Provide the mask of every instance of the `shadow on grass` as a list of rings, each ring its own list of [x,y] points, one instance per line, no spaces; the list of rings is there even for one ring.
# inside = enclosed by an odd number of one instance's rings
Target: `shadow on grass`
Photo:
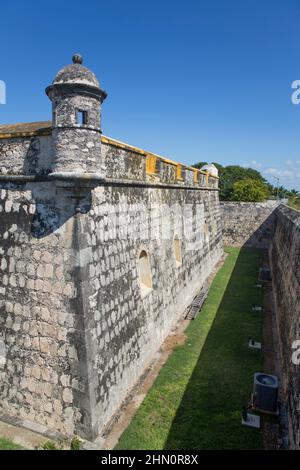
[[[250,337],[260,341],[262,337],[262,314],[251,310],[252,305],[262,301],[262,290],[256,287],[258,272],[262,255],[260,250],[248,248],[242,248],[238,256],[230,278],[211,327],[179,406],[165,442],[164,449],[192,450],[197,449],[263,449],[263,441],[261,431],[241,426],[241,412],[242,406],[248,403],[252,389],[253,374],[262,368],[262,361],[261,352],[248,349],[248,341]],[[199,316],[189,326],[189,338],[198,337],[197,319],[205,312],[200,312]]]

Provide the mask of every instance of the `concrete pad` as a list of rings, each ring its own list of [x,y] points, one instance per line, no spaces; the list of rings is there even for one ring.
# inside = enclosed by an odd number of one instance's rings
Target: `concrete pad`
[[[242,425],[258,429],[260,428],[260,416],[252,414],[253,413],[247,413],[247,420],[246,422],[243,418],[242,421]]]
[[[259,349],[259,351],[262,347],[262,344],[259,342],[254,341],[253,344],[251,340],[250,339],[248,344],[249,348],[254,349]]]

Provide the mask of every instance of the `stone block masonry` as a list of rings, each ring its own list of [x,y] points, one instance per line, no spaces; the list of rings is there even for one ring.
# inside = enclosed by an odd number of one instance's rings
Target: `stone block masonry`
[[[68,436],[75,434],[91,439],[101,433],[154,356],[162,343],[210,274],[222,255],[222,235],[217,176],[189,167],[101,135],[101,105],[106,95],[93,73],[81,65],[81,56],[75,55],[73,63],[60,71],[47,91],[53,105],[52,122],[0,127],[0,414],[39,424]]]
[[[98,434],[116,411],[184,310],[192,300],[222,254],[220,216],[217,192],[169,189],[135,188],[108,186],[99,186],[93,190],[91,208],[86,212],[68,213],[68,207],[57,209],[63,202],[50,197],[52,193],[51,183],[34,183],[20,184],[2,183],[0,237],[1,264],[0,297],[1,312],[0,325],[3,348],[0,369],[1,408],[3,413],[40,423],[68,435],[77,434],[91,438]],[[176,263],[173,238],[161,239],[148,233],[148,228],[162,227],[163,207],[184,207],[185,203],[192,205],[202,204],[208,229],[206,238],[201,249],[193,250],[185,240],[181,241],[181,264]],[[146,297],[142,297],[138,266],[139,253],[143,248],[147,252],[151,269],[152,287]],[[145,209],[149,214],[154,206],[156,213],[151,219],[151,227],[144,227]],[[114,226],[115,214],[110,208],[126,205],[122,213],[118,213],[118,224]],[[49,195],[49,201],[38,199],[39,191]],[[135,218],[137,231],[127,233]]]
[[[290,445],[291,449],[300,449],[300,366],[299,362],[300,354],[297,355],[298,361],[293,360],[293,353],[297,352],[293,346],[295,341],[298,341],[298,352],[300,339],[300,266],[299,262],[300,252],[300,212],[282,205],[276,211],[276,219],[274,236],[270,248],[270,258],[278,334],[279,339],[282,374],[282,394],[284,398],[283,405],[288,415]]]
[[[120,405],[130,389],[150,362],[161,344],[205,281],[222,254],[218,194],[206,192],[200,193],[170,189],[153,190],[146,188],[122,188],[109,187],[96,189],[92,213],[80,214],[81,249],[85,254],[81,287],[82,296],[85,300],[85,313],[88,362],[91,372],[91,405],[95,419],[94,435],[98,434],[113,413]],[[164,239],[149,236],[148,229],[143,226],[146,211],[150,216],[151,209],[156,203],[156,208],[169,207],[184,207],[186,202],[194,207],[199,203],[206,207],[205,215],[209,228],[207,240],[201,249],[189,249],[189,244],[181,238],[181,264],[176,263],[174,247],[174,237]],[[114,205],[120,205],[125,201],[130,203],[131,209],[125,213],[124,227],[118,225],[117,236],[105,241],[113,224],[112,215],[106,212],[107,201],[113,201]],[[148,255],[150,269],[151,285],[143,296],[139,271],[139,256],[142,250]],[[151,229],[162,226],[162,218],[166,216],[162,210],[158,210],[151,218]],[[135,226],[137,230],[122,238],[122,229],[126,227],[128,217],[138,221]]]
[[[3,347],[0,388],[1,398],[0,406],[3,413],[43,424],[50,429],[55,429],[69,435],[74,433],[76,424],[82,414],[79,395],[83,395],[87,389],[87,380],[84,373],[80,369],[80,363],[84,363],[84,348],[79,348],[77,344],[82,340],[83,320],[71,306],[77,297],[76,281],[73,275],[75,254],[73,246],[74,220],[70,219],[55,232],[39,239],[34,229],[38,222],[35,218],[38,210],[44,213],[46,223],[50,222],[52,208],[45,203],[38,202],[32,195],[36,191],[29,185],[1,184],[1,248],[1,289],[1,307],[0,328]],[[47,187],[42,189],[47,193]]]
[[[247,202],[235,202],[227,201],[221,202],[222,219],[223,227],[223,235],[224,245],[231,246],[244,246],[266,249],[272,240],[275,215],[274,211],[281,203],[281,201],[271,200],[257,203]]]

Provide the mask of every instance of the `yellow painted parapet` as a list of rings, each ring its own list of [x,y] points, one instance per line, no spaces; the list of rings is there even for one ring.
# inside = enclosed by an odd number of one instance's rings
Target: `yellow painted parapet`
[[[156,156],[152,155],[146,155],[146,174],[148,174],[152,175],[156,173],[156,160],[157,160]]]
[[[182,173],[181,169],[182,171],[182,166],[181,164],[177,164],[177,180],[179,181],[183,181]]]
[[[195,169],[194,172],[194,183],[197,183],[198,181],[198,171],[200,170]]]
[[[198,174],[206,174],[206,172],[184,164],[179,163],[165,157],[144,150],[117,140],[110,138],[106,136],[102,135],[102,143],[107,144],[126,150],[142,155],[146,157],[146,174],[151,175],[156,174],[156,164],[158,160],[159,160],[165,163],[176,167],[177,181],[183,181],[182,173],[182,169],[193,171],[194,175],[194,181],[195,183],[199,182]]]

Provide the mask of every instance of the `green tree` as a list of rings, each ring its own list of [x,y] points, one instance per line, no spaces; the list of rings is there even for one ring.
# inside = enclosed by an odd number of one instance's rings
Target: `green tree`
[[[224,167],[219,174],[220,178],[220,200],[231,200],[232,198],[235,183],[244,180],[250,179],[259,181],[263,184],[266,184],[266,181],[258,171],[250,168],[245,168],[237,165],[233,165]]]
[[[267,199],[269,195],[268,189],[265,183],[257,179],[248,178],[238,181],[233,184],[233,189],[231,197],[232,200],[236,201],[259,202]]]
[[[295,189],[291,189],[291,190],[287,192],[289,197],[298,197],[300,196],[298,191]]]
[[[274,186],[270,183],[255,169],[242,167],[237,165],[223,166],[213,161],[219,172],[219,178],[220,200],[233,200],[234,184],[240,181],[247,180],[249,179],[259,181],[267,192],[269,197],[276,199],[277,197],[282,198],[288,198],[292,201],[297,201],[299,204],[300,198],[300,194],[296,189],[288,190],[282,186],[277,187],[277,185]],[[194,163],[193,167],[201,169],[207,162],[203,162]]]
[[[295,190],[297,189],[292,189],[288,191],[287,190],[288,201],[288,205],[293,208],[299,210],[300,210],[300,196],[299,191]]]
[[[201,161],[192,165],[194,168],[200,169],[205,165],[208,163],[206,162]]]
[[[270,193],[271,198],[276,199],[278,198],[276,197],[280,198],[278,199],[287,198],[289,194],[289,192],[285,187],[281,186],[277,187],[277,185],[274,186],[269,183],[267,183],[268,188]]]
[[[214,162],[214,164],[217,168],[219,172],[219,185],[220,193],[219,195],[221,200],[231,200],[232,198],[233,186],[236,182],[247,179],[251,179],[258,180],[267,185],[267,182],[258,171],[251,168],[246,168],[236,165],[227,166],[223,166],[219,164]],[[192,165],[196,168],[200,168],[207,162],[199,162],[199,163]],[[272,188],[271,184],[269,188]]]

